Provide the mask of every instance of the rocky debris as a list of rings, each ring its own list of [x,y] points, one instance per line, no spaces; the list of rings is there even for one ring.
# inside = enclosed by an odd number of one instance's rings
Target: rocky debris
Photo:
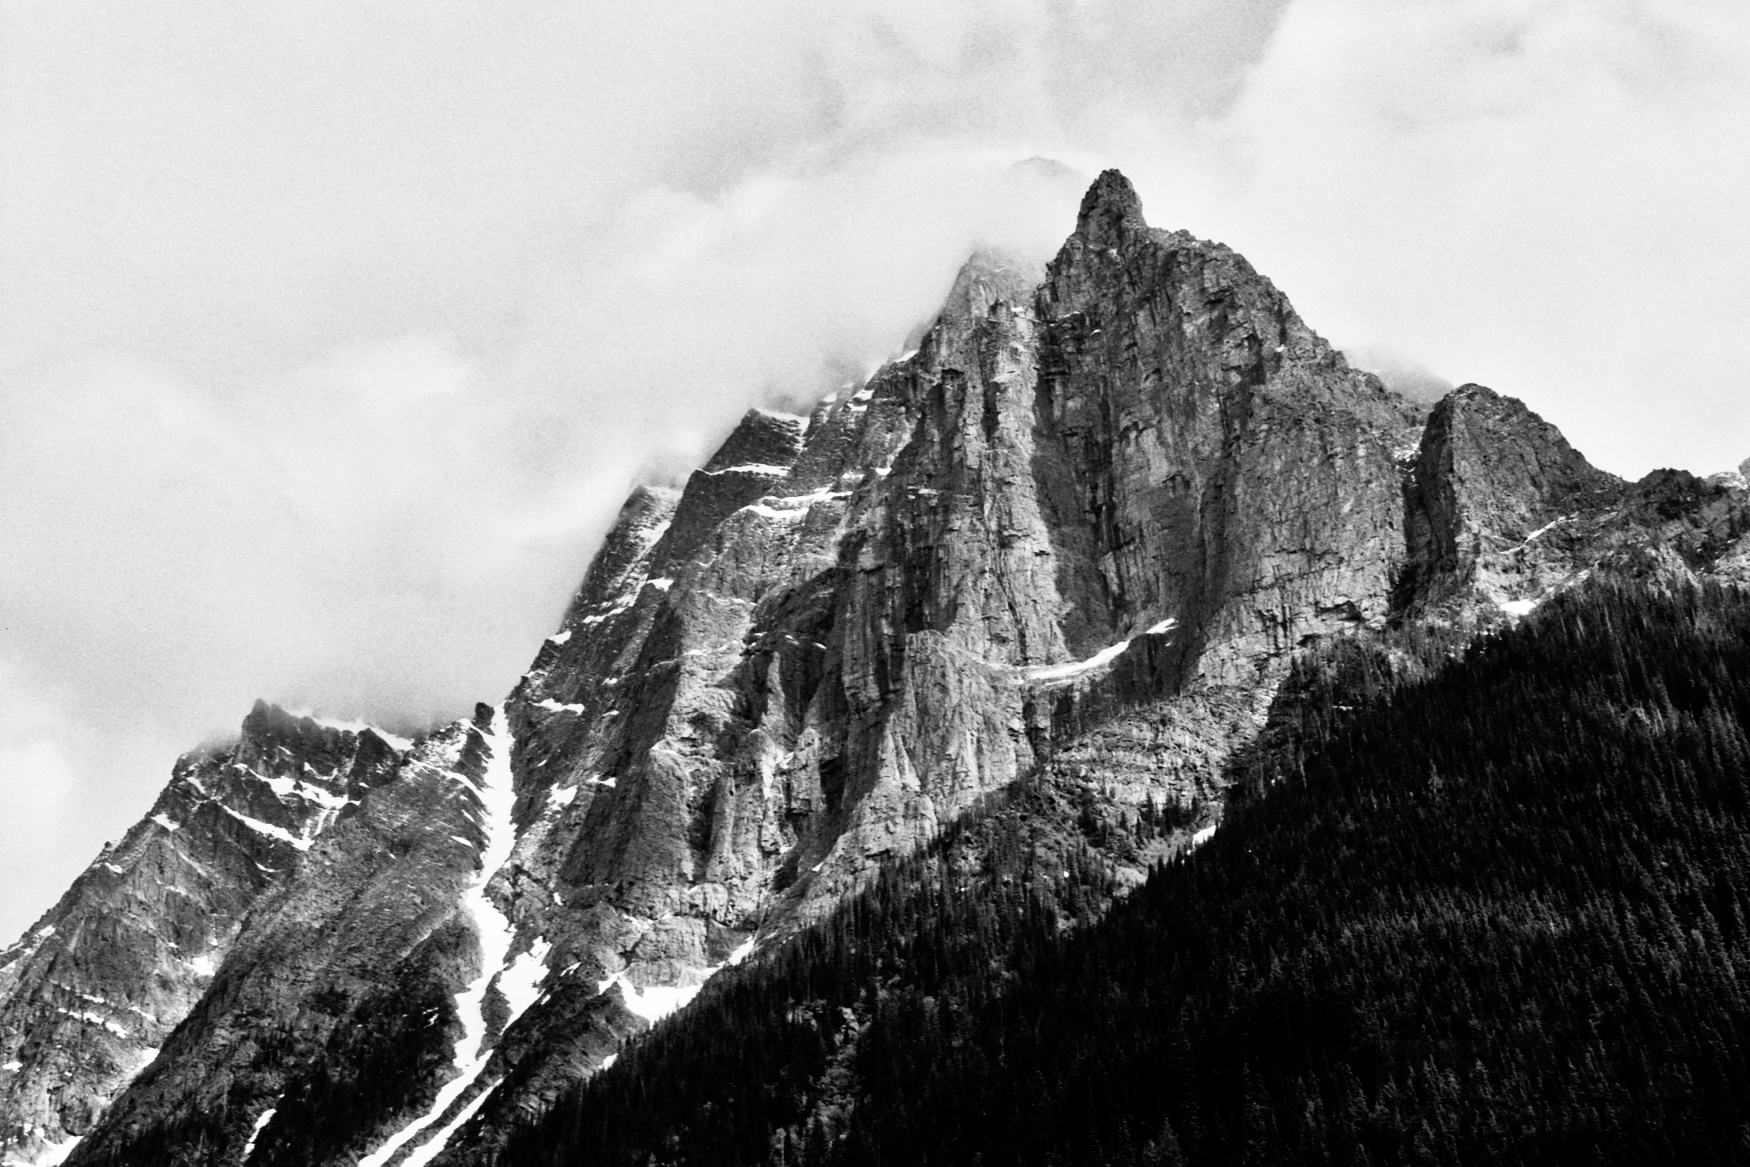
[[[0,954],[0,1159],[27,1161],[90,1130],[114,1095],[157,1056],[160,1047],[209,986],[234,943],[246,914],[266,892],[292,881],[314,842],[394,772],[403,751],[378,731],[335,728],[258,701],[234,745],[190,754],[177,761],[171,781],[145,818],[103,852],[24,938]]]

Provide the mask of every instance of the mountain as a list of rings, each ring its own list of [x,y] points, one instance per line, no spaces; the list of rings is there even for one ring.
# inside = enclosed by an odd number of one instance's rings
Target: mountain
[[[1300,695],[1270,744],[1242,767],[1253,787],[1208,844],[1157,868],[1146,885],[1100,920],[1079,919],[1075,891],[1099,883],[1097,866],[1060,872],[1027,859],[1001,811],[890,870],[806,945],[718,979],[695,1006],[515,1137],[500,1167],[561,1163],[780,1164],[972,1163],[1039,1164],[1731,1164],[1745,1161],[1750,997],[1742,979],[1750,944],[1750,592],[1717,588],[1659,590],[1618,583],[1585,585],[1458,655],[1396,635],[1366,635],[1307,654],[1289,683]]]
[[[148,816],[102,853],[24,938],[0,954],[0,1109],[7,1119],[3,1139],[13,1147],[61,1146],[94,1123],[118,1090],[155,1058],[166,1039],[206,991],[232,949],[249,911],[263,895],[289,881],[316,840],[395,774],[408,743],[372,730],[331,726],[258,703],[244,721],[236,744],[184,756]]]
[[[1460,646],[1593,577],[1637,579],[1668,587],[1750,572],[1750,499],[1741,482],[1664,471],[1632,485],[1596,470],[1521,403],[1467,384],[1429,408],[1393,394],[1307,328],[1281,293],[1226,246],[1148,227],[1130,183],[1109,171],[1087,192],[1073,233],[1043,271],[993,253],[971,258],[918,349],[799,416],[753,410],[681,490],[635,489],[562,619],[505,701],[409,744],[360,730],[294,771],[269,767],[248,723],[230,768],[240,793],[202,777],[208,814],[137,826],[122,847],[149,843],[219,907],[202,914],[214,968],[145,1003],[158,1025],[124,1049],[56,1062],[54,1025],[107,1049],[114,1031],[84,1017],[77,993],[132,1002],[184,948],[173,891],[100,896],[102,858],[40,926],[57,931],[0,959],[3,1071],[0,1140],[10,1160],[79,1164],[482,1163],[726,967],[780,959],[895,866],[981,822],[1008,823],[1016,853],[1098,874],[1064,893],[1072,918],[1093,920],[1165,858],[1209,838],[1243,762],[1296,691],[1283,685],[1305,654],[1395,628]],[[213,859],[238,832],[285,846],[234,869]],[[63,976],[56,961],[117,968],[102,985]],[[260,706],[251,720],[329,732]],[[185,758],[165,798],[206,764]],[[330,806],[275,781],[329,790]],[[260,787],[281,809],[240,799]]]

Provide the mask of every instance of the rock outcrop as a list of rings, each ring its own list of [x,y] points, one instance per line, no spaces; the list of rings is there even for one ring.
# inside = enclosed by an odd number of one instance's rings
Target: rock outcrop
[[[1462,385],[1433,409],[1416,454],[1406,497],[1408,561],[1397,599],[1409,616],[1486,621],[1492,614],[1522,615],[1550,595],[1602,569],[1630,575],[1685,579],[1711,574],[1740,578],[1734,557],[1750,524],[1750,507],[1743,486],[1701,479],[1682,471],[1660,470],[1631,485],[1590,465],[1557,430],[1519,402],[1477,385]]]
[[[1244,259],[1222,245],[1148,227],[1131,184],[1109,171],[1087,193],[1074,232],[1043,271],[1001,255],[975,255],[917,349],[803,417],[753,410],[681,491],[635,490],[562,619],[506,702],[432,735],[373,779],[284,875],[232,909],[221,967],[157,1059],[99,1119],[100,1101],[65,1132],[96,1122],[71,1163],[209,1163],[486,1163],[505,1132],[610,1058],[623,1039],[685,1002],[714,971],[807,926],[879,870],[1020,777],[1035,777],[1120,820],[1143,805],[1179,807],[1180,846],[1218,817],[1226,758],[1257,733],[1297,649],[1397,621],[1501,620],[1596,570],[1731,574],[1745,560],[1746,492],[1672,472],[1630,486],[1596,470],[1519,402],[1467,385],[1427,412],[1346,363]]]
[[[158,1055],[159,1048],[207,989],[235,943],[245,915],[263,894],[292,880],[312,844],[396,770],[406,744],[366,728],[334,728],[259,702],[245,720],[236,745],[189,754],[177,762],[170,782],[147,816],[105,850],[21,941],[0,954],[0,1160],[31,1161],[88,1132],[117,1093]]]

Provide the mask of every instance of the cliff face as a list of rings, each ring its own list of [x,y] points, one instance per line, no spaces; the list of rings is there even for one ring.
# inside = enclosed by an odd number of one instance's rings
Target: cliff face
[[[684,1002],[713,971],[806,926],[893,858],[1023,775],[1065,790],[1085,812],[1123,822],[1146,803],[1181,808],[1180,846],[1219,815],[1223,760],[1256,733],[1297,647],[1397,620],[1493,621],[1592,570],[1729,571],[1745,554],[1745,491],[1672,473],[1630,487],[1594,469],[1519,403],[1467,385],[1427,417],[1334,352],[1242,258],[1223,246],[1148,228],[1130,184],[1110,171],[1087,193],[1074,232],[1043,273],[999,256],[974,256],[918,349],[802,418],[754,410],[681,491],[635,490],[564,617],[506,701],[384,760],[350,810],[321,832],[285,827],[308,847],[229,908],[218,974],[157,1015],[188,1018],[102,1120],[98,1097],[65,1132],[88,1134],[72,1163],[486,1162],[506,1129],[604,1062],[624,1038]],[[166,953],[146,953],[130,975],[149,981]]]
[[[1519,402],[1474,384],[1455,389],[1435,407],[1419,445],[1407,494],[1409,564],[1400,587],[1399,601],[1412,615],[1469,619],[1499,611],[1521,615],[1543,599],[1601,569],[1672,580],[1711,574],[1743,581],[1743,539],[1750,523],[1743,481],[1710,481],[1676,470],[1656,471],[1633,485],[1592,467],[1554,428]]]

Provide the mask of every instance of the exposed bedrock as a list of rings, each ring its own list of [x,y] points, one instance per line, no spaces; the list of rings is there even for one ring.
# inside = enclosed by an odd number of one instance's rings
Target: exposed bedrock
[[[257,802],[225,805],[301,842],[290,856],[251,854],[279,877],[237,876],[193,924],[168,899],[143,905],[129,975],[149,983],[189,943],[215,949],[210,981],[171,978],[159,1059],[103,1114],[106,1099],[139,1067],[122,1061],[74,1108],[46,1100],[7,1112],[15,1130],[58,1113],[58,1138],[90,1131],[71,1163],[122,1162],[146,1146],[189,1163],[354,1162],[391,1167],[422,1147],[438,1163],[484,1163],[510,1126],[601,1066],[626,1037],[685,1002],[715,970],[816,920],[877,871],[1021,776],[1037,776],[1106,814],[1174,803],[1195,817],[1174,848],[1219,816],[1226,759],[1257,733],[1296,651],[1321,639],[1413,620],[1488,626],[1599,570],[1674,578],[1750,576],[1743,482],[1664,471],[1629,485],[1595,469],[1522,403],[1467,384],[1427,412],[1346,363],[1244,259],[1223,245],[1148,227],[1131,184],[1109,171],[1086,194],[1074,232],[1044,269],[988,252],[968,261],[918,348],[798,416],[752,410],[681,490],[635,489],[561,620],[507,700],[404,749],[364,734],[301,746],[328,792],[348,805],[319,829]],[[219,808],[195,824],[182,769],[161,804],[185,853],[212,870],[239,819]],[[43,964],[46,940],[0,966],[0,979]]]

